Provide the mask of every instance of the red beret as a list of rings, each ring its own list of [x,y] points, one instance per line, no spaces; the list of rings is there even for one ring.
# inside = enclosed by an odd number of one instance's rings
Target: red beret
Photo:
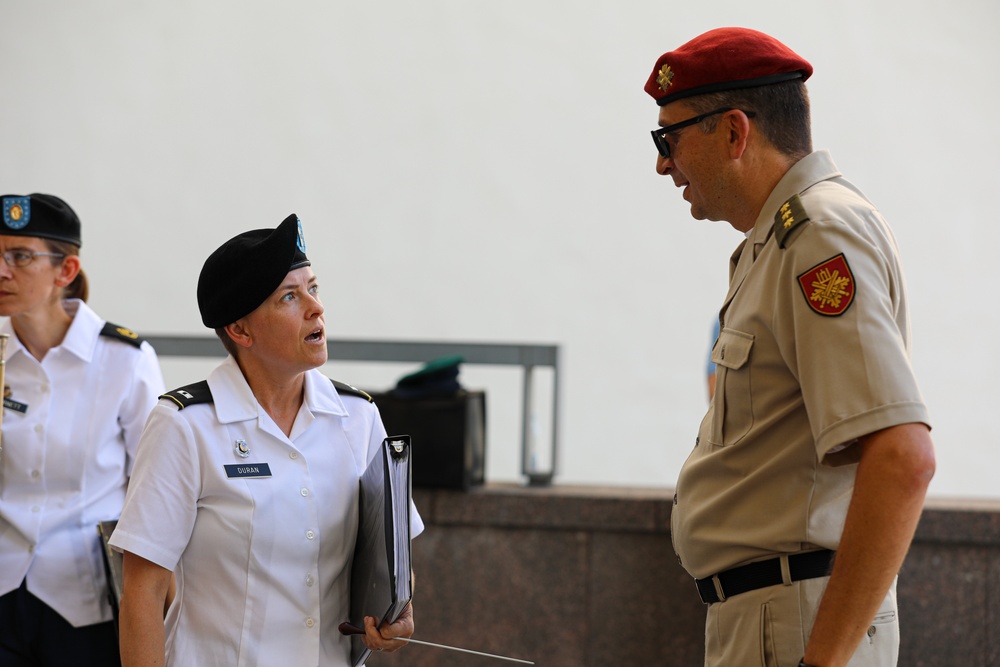
[[[771,84],[801,78],[804,82],[813,72],[812,66],[781,42],[763,33],[745,28],[730,27],[716,29],[702,34],[673,51],[663,54],[658,60],[645,86],[645,91],[655,99],[660,106],[693,95]]]

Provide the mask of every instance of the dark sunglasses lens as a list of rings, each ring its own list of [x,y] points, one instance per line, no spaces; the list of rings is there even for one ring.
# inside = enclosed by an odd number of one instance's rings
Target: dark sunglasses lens
[[[651,132],[653,140],[661,157],[666,158],[670,158],[670,152],[669,145],[666,140],[661,131],[655,130]]]

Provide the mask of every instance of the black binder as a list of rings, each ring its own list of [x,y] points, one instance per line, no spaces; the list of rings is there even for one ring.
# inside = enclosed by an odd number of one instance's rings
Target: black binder
[[[391,622],[397,619],[412,598],[410,505],[412,492],[410,435],[385,437],[379,454],[374,457],[360,480],[359,520],[357,540],[352,565],[350,623],[364,629],[364,616],[371,616]],[[352,665],[361,665],[371,653],[358,636],[351,636]]]
[[[111,520],[98,523],[97,530],[101,544],[102,557],[107,583],[107,594],[109,603],[112,609],[116,633],[118,628],[119,609],[122,592],[122,568],[123,558],[121,553],[111,548],[108,543],[117,524],[117,520]]]

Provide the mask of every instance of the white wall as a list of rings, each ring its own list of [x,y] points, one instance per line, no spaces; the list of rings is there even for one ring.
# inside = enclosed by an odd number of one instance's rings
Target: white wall
[[[193,297],[201,262],[220,242],[245,229],[274,226],[289,212],[300,214],[325,301],[331,337],[559,343],[564,350],[561,482],[670,486],[691,445],[705,404],[703,372],[710,322],[725,291],[727,258],[742,237],[726,224],[694,221],[670,181],[656,176],[650,138],[658,110],[641,89],[657,55],[712,27],[741,24],[775,34],[813,63],[814,144],[832,150],[840,168],[878,203],[894,227],[908,268],[917,368],[934,420],[939,467],[932,494],[996,497],[1000,439],[994,378],[1000,373],[995,279],[1000,230],[987,205],[997,187],[998,5],[991,1],[843,0],[837,3],[516,0],[330,1],[0,0],[0,192],[54,192],[72,203],[84,223],[84,262],[92,282],[92,305],[107,318],[148,333],[205,333]],[[463,380],[491,391],[490,479],[517,479],[517,374],[499,369],[467,367]],[[331,374],[367,386],[386,386],[411,367],[331,364]],[[175,385],[201,378],[201,366],[167,362],[167,382]]]

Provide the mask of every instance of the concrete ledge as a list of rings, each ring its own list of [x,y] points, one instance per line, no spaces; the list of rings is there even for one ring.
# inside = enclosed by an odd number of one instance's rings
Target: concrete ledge
[[[491,485],[466,492],[418,489],[413,494],[428,528],[413,544],[413,557],[417,580],[415,602],[416,638],[526,659],[551,667],[593,667],[611,665],[693,666],[702,664],[704,611],[689,575],[680,568],[671,549],[669,527],[673,490],[562,486],[531,488],[509,485]],[[926,667],[954,664],[1000,665],[1000,501],[932,499],[927,505],[912,548],[900,576],[899,591],[903,635],[899,665]],[[370,667],[394,664],[421,667],[472,667],[504,664],[493,660],[413,645],[395,655],[378,655],[369,660]]]

